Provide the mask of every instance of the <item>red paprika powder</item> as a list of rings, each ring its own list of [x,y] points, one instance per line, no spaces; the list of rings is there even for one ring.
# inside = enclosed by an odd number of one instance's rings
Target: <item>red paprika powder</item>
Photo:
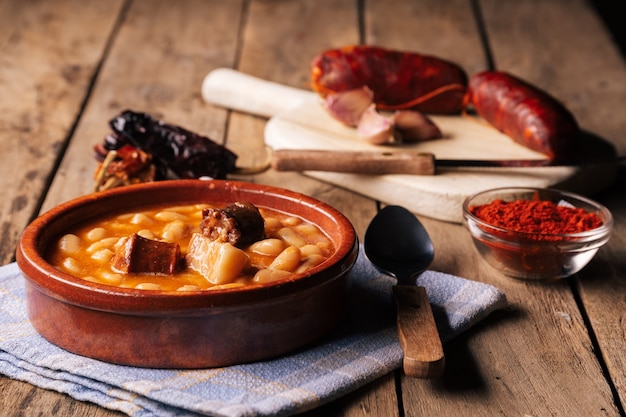
[[[501,200],[495,200],[488,204],[470,207],[470,212],[483,221],[493,226],[519,232],[535,234],[533,238],[538,240],[547,239],[546,235],[579,233],[600,227],[602,223],[601,219],[594,213],[588,212],[583,209],[555,203],[551,201],[537,200],[525,200],[521,199],[508,202]]]
[[[518,188],[504,191],[499,189],[485,192],[477,198],[472,198],[464,206],[465,210],[471,214],[471,218],[466,216],[466,224],[474,239],[474,244],[486,261],[504,274],[518,278],[534,280],[547,280],[558,279],[569,276],[578,271],[594,256],[599,246],[605,242],[608,237],[606,226],[611,225],[611,215],[602,207],[589,201],[567,193],[563,194],[550,190],[534,190],[527,188]],[[511,201],[504,201],[502,196],[511,194],[521,196]],[[471,200],[480,200],[483,202],[471,204]]]

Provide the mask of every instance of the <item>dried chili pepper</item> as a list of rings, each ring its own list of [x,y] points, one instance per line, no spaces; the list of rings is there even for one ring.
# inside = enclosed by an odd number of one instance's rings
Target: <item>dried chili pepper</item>
[[[237,155],[226,148],[205,137],[178,126],[154,119],[148,114],[126,110],[111,120],[109,124],[118,137],[122,137],[126,139],[134,146],[149,154],[178,177],[184,179],[197,178],[205,176],[223,180],[227,174],[234,171]]]
[[[96,145],[96,156],[101,162],[96,170],[94,191],[100,191],[121,186],[139,183],[155,181],[164,177],[164,174],[159,174],[159,169],[153,161],[152,156],[128,144],[123,144],[119,148],[108,150]]]

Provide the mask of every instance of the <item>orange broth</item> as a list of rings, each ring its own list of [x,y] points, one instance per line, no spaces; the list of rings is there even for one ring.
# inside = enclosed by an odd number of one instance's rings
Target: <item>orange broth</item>
[[[188,267],[173,275],[124,273],[114,270],[112,261],[117,243],[135,233],[150,239],[179,243],[182,255],[186,255],[190,239],[194,233],[200,233],[199,225],[202,218],[202,209],[210,206],[197,204],[191,205],[161,207],[114,215],[77,227],[58,239],[48,252],[47,259],[55,267],[73,276],[102,284],[130,288],[172,291],[188,291],[240,287],[274,281],[308,270],[329,258],[334,251],[333,243],[317,226],[298,217],[264,208],[259,208],[265,222],[266,238],[242,249],[248,256],[249,262],[240,274],[228,283],[214,284],[199,273]],[[286,254],[292,261],[284,261]]]

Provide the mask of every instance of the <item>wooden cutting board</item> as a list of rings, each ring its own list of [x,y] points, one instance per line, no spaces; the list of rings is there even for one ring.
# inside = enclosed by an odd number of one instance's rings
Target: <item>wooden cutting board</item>
[[[228,69],[217,69],[207,75],[202,86],[202,95],[207,102],[231,109],[269,118],[265,130],[265,143],[274,149],[352,150],[372,150],[376,151],[403,150],[434,153],[439,159],[544,159],[543,155],[521,146],[480,119],[468,116],[429,116],[439,126],[444,138],[401,147],[372,145],[359,138],[355,129],[347,127],[331,117],[322,106],[319,96],[312,92],[298,89],[263,80]],[[615,177],[615,165],[595,164],[582,167],[501,168],[454,168],[438,170],[435,175],[371,175],[310,171],[304,174],[354,191],[389,204],[401,205],[418,214],[450,222],[462,222],[462,202],[471,194],[490,188],[515,186],[556,187],[586,194],[595,192],[611,184]]]

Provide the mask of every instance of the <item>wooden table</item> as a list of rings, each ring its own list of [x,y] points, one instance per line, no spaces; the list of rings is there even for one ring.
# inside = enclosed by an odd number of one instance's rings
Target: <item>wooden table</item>
[[[564,100],[584,128],[613,142],[619,154],[626,155],[626,70],[624,58],[593,8],[584,0],[446,0],[290,0],[183,0],[174,2],[165,0],[0,0],[0,224],[2,265],[13,261],[19,234],[35,215],[69,199],[91,191],[95,166],[91,148],[108,132],[107,120],[125,108],[149,112],[212,137],[238,153],[242,164],[255,164],[262,155],[264,119],[228,111],[204,103],[200,95],[201,80],[213,68],[226,67],[296,87],[307,88],[309,59],[322,50],[347,44],[366,43],[433,54],[458,62],[470,75],[491,66],[511,71]],[[551,284],[536,284],[506,279],[486,265],[479,257],[462,225],[422,218],[438,250],[432,268],[497,286],[505,292],[511,305],[445,346],[448,367],[442,380],[428,381],[409,379],[397,371],[340,400],[309,413],[313,415],[599,416],[623,416],[626,397],[626,210],[623,169],[614,187],[593,196],[608,206],[616,217],[613,238],[576,277]],[[0,376],[0,416],[41,415],[113,416],[118,413]],[[361,236],[380,205],[375,201],[303,175],[270,171],[245,180],[291,188],[329,202],[349,217]]]

